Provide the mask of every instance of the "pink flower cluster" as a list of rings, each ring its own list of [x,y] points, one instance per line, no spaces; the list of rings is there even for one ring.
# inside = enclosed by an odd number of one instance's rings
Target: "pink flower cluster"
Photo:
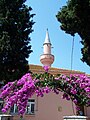
[[[21,115],[24,114],[24,113],[26,109],[25,110],[28,100],[28,98],[32,96],[33,95],[35,91],[35,87],[34,82],[36,81],[32,80],[32,79],[31,75],[28,73],[26,74],[19,80],[14,82],[10,82],[4,86],[1,90],[2,91],[0,95],[0,99],[1,98],[5,100],[5,105],[3,109],[1,110],[4,112],[5,112],[9,109],[15,104],[18,106],[19,115],[20,113]]]
[[[17,105],[19,114],[22,115],[25,113],[28,100],[28,99],[32,97],[35,92],[37,96],[41,96],[41,97],[45,94],[43,93],[48,93],[50,92],[50,88],[46,86],[42,88],[35,86],[35,84],[39,81],[37,80],[32,78],[30,74],[31,73],[26,73],[28,74],[25,74],[22,78],[17,81],[17,80],[13,82],[10,82],[4,86],[1,90],[0,98],[4,99],[5,104],[3,110],[2,108],[2,112],[6,113],[4,112],[6,112],[15,104]]]
[[[70,77],[68,77],[64,75],[63,75],[59,78],[63,80],[63,88],[62,88],[64,93],[63,96],[64,99],[65,97],[68,101],[70,99],[77,105],[81,105],[90,106],[90,77],[84,74],[73,74],[75,75],[71,74]]]
[[[47,86],[43,87],[40,88],[39,86],[35,92],[37,96],[39,96],[43,97],[44,95],[44,93],[48,93],[52,90]]]
[[[43,68],[47,73],[49,69],[49,66],[43,66]]]
[[[32,74],[32,75],[29,73],[25,74],[22,78],[17,81],[17,80],[13,82],[10,82],[4,86],[1,90],[0,98],[4,99],[5,104],[3,109],[2,110],[3,112],[7,112],[15,103],[17,105],[19,114],[22,115],[25,113],[28,100],[30,98],[35,94],[42,97],[44,96],[44,93],[50,93],[48,92],[52,91],[57,94],[59,94],[59,91],[63,92],[63,94],[62,98],[65,99],[69,100],[71,99],[76,105],[81,106],[90,106],[90,77],[87,76],[83,74],[78,74],[67,76],[59,74],[61,75],[58,75],[54,76],[49,73],[48,72],[49,68],[48,66],[44,66],[45,73],[38,75]]]

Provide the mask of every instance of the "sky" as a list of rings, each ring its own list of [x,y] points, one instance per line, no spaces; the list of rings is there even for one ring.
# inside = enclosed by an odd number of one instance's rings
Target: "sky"
[[[33,27],[34,32],[30,34],[31,39],[31,43],[33,52],[30,55],[28,60],[29,62],[29,64],[39,65],[43,66],[42,65],[40,62],[40,55],[43,54],[43,44],[45,39],[46,33],[47,28],[48,28],[50,40],[52,44],[52,53],[55,57],[55,60],[53,64],[52,63],[52,67],[66,69],[71,70],[71,59],[72,43],[73,39],[71,35],[65,33],[65,31],[62,31],[60,28],[60,23],[57,21],[56,16],[58,12],[62,6],[66,5],[66,0],[27,0],[26,4],[29,6],[31,6],[33,10],[32,11],[31,13],[36,14],[33,19],[33,20],[35,23]],[[80,60],[82,56],[81,51],[82,46],[80,42],[81,40],[81,39],[76,33],[74,44],[73,55],[73,59],[72,70],[75,70],[84,72],[88,74],[90,74],[90,67],[85,63],[84,63]]]

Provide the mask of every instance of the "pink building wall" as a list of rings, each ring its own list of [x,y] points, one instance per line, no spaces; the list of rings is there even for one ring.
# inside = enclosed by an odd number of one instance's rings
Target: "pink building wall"
[[[75,105],[73,109],[72,107],[72,102],[70,101],[65,100],[61,99],[61,97],[62,93],[61,93],[58,95],[57,95],[53,93],[48,93],[50,94],[45,94],[44,97],[36,97],[34,94],[33,98],[35,99],[35,115],[24,115],[24,118],[22,119],[27,120],[63,120],[63,116],[74,115],[73,110],[74,108],[74,112],[76,112],[75,109]],[[85,111],[89,117],[90,115],[90,108],[86,108],[88,109],[85,109]],[[18,117],[20,116],[15,116],[14,119],[15,120],[19,119]]]

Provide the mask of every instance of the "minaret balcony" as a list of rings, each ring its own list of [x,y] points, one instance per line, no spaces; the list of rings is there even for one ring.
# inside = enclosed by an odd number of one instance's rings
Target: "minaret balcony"
[[[50,54],[43,54],[40,56],[40,60],[43,65],[46,65],[51,66],[51,65],[54,61],[54,55]]]

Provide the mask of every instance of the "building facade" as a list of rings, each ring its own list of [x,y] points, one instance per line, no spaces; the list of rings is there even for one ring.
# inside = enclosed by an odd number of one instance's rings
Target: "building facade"
[[[46,94],[45,93],[43,97],[38,97],[35,95],[31,98],[30,98],[28,106],[26,109],[26,114],[25,114],[23,119],[26,120],[63,120],[63,116],[73,115],[77,114],[76,113],[75,105],[71,102],[73,101],[68,101],[61,98],[62,97],[62,93],[61,93],[57,95],[55,93],[51,92],[51,93]],[[53,74],[57,74],[59,73],[68,75],[71,74],[71,71],[69,70],[62,69],[56,68],[50,68],[49,71],[49,73]],[[44,72],[43,68],[41,67],[43,66],[35,65],[30,65],[30,70],[35,73],[40,73]],[[89,118],[90,114],[90,107],[86,108],[85,109],[85,113]],[[14,115],[14,120],[18,120],[19,118],[18,114],[16,113],[11,114]],[[72,71],[72,75],[73,74],[82,74],[82,72],[76,71]]]

